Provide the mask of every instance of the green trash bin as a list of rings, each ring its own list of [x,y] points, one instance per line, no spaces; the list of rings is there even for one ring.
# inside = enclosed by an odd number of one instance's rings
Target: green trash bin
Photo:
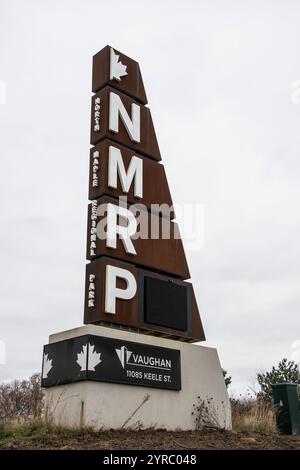
[[[275,406],[277,427],[281,434],[287,434],[300,435],[300,404],[298,392],[298,385],[293,383],[281,383],[272,385],[273,397]]]

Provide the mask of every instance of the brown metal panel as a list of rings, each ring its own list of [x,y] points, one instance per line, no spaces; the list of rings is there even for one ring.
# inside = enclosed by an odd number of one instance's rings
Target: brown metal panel
[[[119,56],[119,61],[125,66],[127,75],[121,76],[119,80],[115,78],[110,79],[110,73],[111,47],[107,46],[93,56],[93,66],[92,87],[92,91],[95,93],[105,86],[109,85],[132,97],[143,104],[147,104],[147,99],[141,73],[140,71],[139,64],[134,60],[123,54],[115,49],[113,49],[114,53]]]
[[[108,261],[105,257],[94,261],[86,265],[85,296],[84,323],[96,323],[102,321],[135,327],[138,325],[138,296],[136,295],[133,299],[129,300],[117,299],[116,303],[117,309],[117,314],[114,315],[105,313],[105,271],[107,264],[127,269],[137,278],[137,270],[134,265],[130,265],[111,259]],[[88,298],[89,278],[91,274],[95,276],[95,307],[88,307]],[[120,284],[116,286],[122,289],[121,281],[120,279]]]
[[[135,152],[143,154],[157,161],[161,160],[160,152],[155,132],[151,115],[149,108],[142,105],[126,95],[121,93],[109,86],[107,86],[92,97],[91,114],[91,144],[94,145],[106,138],[107,138],[131,148]],[[115,133],[109,130],[109,95],[111,92],[119,95],[128,114],[131,116],[131,105],[134,103],[140,106],[140,118],[141,140],[137,143],[132,141],[121,119],[119,117],[119,132]],[[97,99],[100,99],[100,109],[97,109]]]
[[[92,203],[88,207],[87,251],[87,259],[91,260],[101,256],[109,256],[144,267],[175,276],[182,279],[189,279],[190,275],[181,239],[175,238],[178,227],[176,223],[156,215],[144,212],[140,214],[148,228],[148,238],[138,238],[132,242],[138,254],[134,255],[126,252],[122,241],[118,236],[116,249],[111,248],[106,246],[106,240],[101,240],[98,236],[91,240],[92,224],[91,215],[92,217]],[[105,196],[97,200],[97,206],[109,204],[119,205],[115,199]],[[169,238],[163,239],[162,234],[164,224],[169,224]],[[155,227],[159,228],[158,238],[151,238],[151,233]],[[96,224],[101,221],[104,217],[97,217]]]
[[[151,204],[164,204],[169,207],[173,205],[166,176],[164,166],[159,163],[154,161],[110,140],[106,139],[90,149],[89,199],[93,200],[105,195],[109,195],[114,197],[127,196],[129,202],[133,204],[137,203],[146,205],[148,209],[151,209]],[[125,169],[127,171],[132,157],[135,156],[143,160],[143,198],[138,198],[134,196],[134,186],[132,184],[128,193],[124,193],[118,177],[118,188],[112,188],[108,186],[108,173],[109,147],[112,146],[120,150],[122,157]],[[169,211],[167,207],[162,211],[174,219],[174,211]]]
[[[160,275],[151,271],[143,271],[133,265],[106,257],[98,259],[94,260],[86,266],[86,282],[85,297],[84,324],[95,323],[100,323],[104,322],[107,326],[118,325],[137,329],[145,334],[149,334],[157,336],[170,337],[190,342],[204,341],[205,337],[191,284],[168,276]],[[142,306],[141,304],[143,297],[143,276],[147,275],[187,286],[192,292],[191,300],[192,304],[192,318],[191,329],[185,332],[178,330],[145,323],[140,315]],[[137,282],[137,291],[135,296],[131,299],[125,300],[121,299],[117,299],[116,304],[116,314],[105,314],[105,271],[107,265],[119,267],[130,271],[134,276]],[[88,291],[90,275],[94,275],[95,291],[95,302],[93,307],[88,307]],[[122,284],[117,286],[122,288]]]

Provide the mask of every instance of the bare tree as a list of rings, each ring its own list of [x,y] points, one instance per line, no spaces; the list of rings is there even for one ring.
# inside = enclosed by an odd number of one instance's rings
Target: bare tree
[[[19,417],[30,418],[38,418],[41,416],[43,405],[43,392],[40,383],[40,374],[33,374],[29,379],[21,380],[16,380],[12,382],[0,385],[0,419],[4,420],[9,419],[14,419]]]

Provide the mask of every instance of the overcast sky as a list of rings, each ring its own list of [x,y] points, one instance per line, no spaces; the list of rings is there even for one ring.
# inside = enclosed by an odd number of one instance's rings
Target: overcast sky
[[[202,250],[186,252],[209,347],[217,347],[222,364],[233,377],[232,393],[237,393],[252,384],[257,372],[270,367],[284,357],[300,357],[292,343],[300,339],[300,105],[292,87],[300,77],[300,4],[296,1],[139,0],[135,1],[69,0],[0,0],[0,134],[0,315],[0,340],[6,343],[7,363],[0,366],[0,381],[23,377],[41,369],[42,347],[48,340],[49,334],[81,325],[83,320],[91,81],[92,56],[108,43],[139,62],[174,203],[201,203],[205,209],[205,242]]]

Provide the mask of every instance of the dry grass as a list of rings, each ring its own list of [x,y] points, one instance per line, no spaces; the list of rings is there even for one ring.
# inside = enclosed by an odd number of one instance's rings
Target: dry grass
[[[26,445],[26,443],[30,443],[34,445],[44,447],[54,441],[60,442],[61,441],[71,439],[84,439],[85,436],[89,436],[93,434],[93,429],[86,427],[81,429],[75,428],[68,428],[46,424],[42,419],[25,419],[19,418],[8,422],[8,421],[0,423],[0,448],[5,448],[6,444],[9,442],[19,441]]]
[[[258,432],[268,434],[277,434],[275,412],[273,404],[261,398],[250,398],[248,399],[231,399],[232,411],[232,420],[233,430],[237,432]]]

